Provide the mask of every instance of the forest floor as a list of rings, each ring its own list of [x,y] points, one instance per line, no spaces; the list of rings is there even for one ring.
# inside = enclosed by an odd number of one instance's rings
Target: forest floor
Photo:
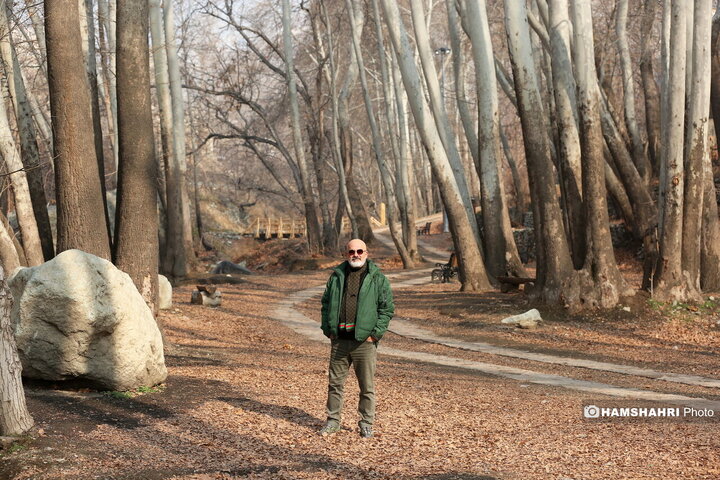
[[[693,378],[717,379],[720,368],[720,297],[709,298],[703,305],[661,305],[638,293],[615,309],[571,315],[562,309],[532,305],[523,293],[460,293],[458,283],[408,285],[406,279],[429,278],[427,270],[404,274],[386,246],[370,246],[370,253],[393,279],[397,324],[412,325],[433,336],[502,348],[510,354],[498,355],[388,333],[380,343],[376,388],[378,404],[374,438],[362,440],[357,433],[357,385],[352,374],[348,381],[342,432],[328,438],[317,435],[325,420],[328,345],[289,327],[278,307],[292,299],[291,308],[309,322],[319,322],[319,299],[315,295],[328,278],[326,266],[340,259],[313,258],[322,270],[281,273],[267,261],[270,251],[292,251],[279,240],[247,260],[274,274],[246,276],[244,284],[222,285],[223,306],[213,309],[189,303],[192,285],[175,288],[173,308],[159,315],[167,343],[168,380],[159,388],[130,393],[74,390],[62,385],[26,384],[26,396],[37,427],[35,437],[0,453],[0,479],[304,479],[490,480],[495,479],[720,479],[719,409],[712,418],[647,419],[643,418],[585,419],[584,406],[671,407],[684,403],[625,399],[576,388],[580,381],[677,398],[703,398],[708,404],[720,405],[720,388],[698,384]],[[683,374],[684,382],[521,358],[511,352],[524,352]],[[545,321],[538,329],[524,330],[501,324],[501,318],[538,307]],[[621,263],[630,283],[637,284],[637,266],[630,256]],[[424,244],[444,248],[450,244],[446,234],[423,236]]]

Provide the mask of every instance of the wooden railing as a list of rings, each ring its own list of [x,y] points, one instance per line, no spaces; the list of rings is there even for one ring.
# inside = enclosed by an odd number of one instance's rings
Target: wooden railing
[[[243,236],[250,236],[261,239],[278,238],[294,238],[306,236],[307,232],[306,222],[304,218],[276,217],[271,216],[269,217],[257,217],[251,221],[248,227],[240,232]]]

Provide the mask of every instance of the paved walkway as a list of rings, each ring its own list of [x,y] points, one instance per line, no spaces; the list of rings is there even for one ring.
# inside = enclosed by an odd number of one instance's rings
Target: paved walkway
[[[654,401],[696,408],[705,408],[720,412],[720,401],[703,398],[657,392],[643,389],[622,387],[552,374],[441,355],[383,347],[382,354],[433,364],[461,368],[529,383],[561,387],[584,392],[631,399]],[[632,366],[567,357],[542,354],[477,342],[469,342],[441,336],[420,328],[406,320],[396,318],[391,322],[390,331],[406,337],[462,349],[525,360],[618,373],[672,382],[720,389],[720,379],[664,372]],[[317,341],[330,342],[320,331],[319,324],[295,309],[295,305],[322,294],[324,284],[294,293],[279,303],[273,317],[301,334]],[[427,283],[430,269],[419,270],[388,275],[395,289]],[[384,234],[376,232],[376,236],[384,243],[390,240]],[[440,257],[444,252],[428,248],[434,256]]]

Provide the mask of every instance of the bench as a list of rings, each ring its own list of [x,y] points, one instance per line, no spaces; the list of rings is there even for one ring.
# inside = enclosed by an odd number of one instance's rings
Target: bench
[[[450,281],[450,279],[456,276],[459,269],[456,254],[452,253],[447,263],[436,263],[437,268],[432,270],[431,275],[431,281],[435,283],[446,283]]]
[[[429,235],[432,222],[427,222],[424,227],[418,228],[417,231],[417,235]]]

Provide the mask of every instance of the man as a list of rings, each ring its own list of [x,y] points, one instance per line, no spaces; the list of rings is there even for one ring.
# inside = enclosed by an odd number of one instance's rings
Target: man
[[[340,431],[343,389],[350,365],[353,365],[360,389],[358,411],[361,417],[359,424],[361,437],[368,438],[373,436],[372,428],[375,411],[374,377],[378,342],[383,336],[394,313],[393,297],[388,279],[382,274],[376,264],[368,259],[367,247],[361,239],[353,239],[347,245],[346,252],[347,260],[335,268],[328,281],[322,298],[321,325],[324,334],[331,339],[327,409],[327,422],[320,433],[324,436]]]

